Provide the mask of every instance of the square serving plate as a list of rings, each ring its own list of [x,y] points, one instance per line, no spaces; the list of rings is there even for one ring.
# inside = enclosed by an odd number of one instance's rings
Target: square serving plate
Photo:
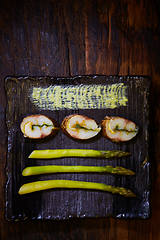
[[[150,80],[146,77],[138,76],[96,76],[80,76],[65,78],[43,77],[7,77],[5,80],[5,85],[7,97],[6,122],[8,130],[8,149],[6,171],[7,176],[6,189],[6,220],[13,220],[38,219],[49,219],[58,220],[73,218],[105,217],[110,216],[121,218],[148,218],[150,214],[150,204],[149,200],[150,192],[150,178],[149,173],[150,165],[148,157],[148,138],[149,116],[149,104],[148,100],[150,84]],[[139,127],[139,132],[137,136],[129,142],[121,143],[114,143],[106,139],[100,134],[89,141],[77,141],[66,136],[61,130],[53,137],[46,140],[37,141],[24,138],[20,128],[20,124],[23,118],[31,114],[43,114],[55,119],[60,126],[63,119],[67,116],[75,113],[82,114],[94,119],[100,124],[106,115],[111,116],[120,116],[134,121]],[[122,196],[100,191],[88,190],[55,189],[28,194],[22,196],[18,195],[18,191],[21,185],[28,182],[49,179],[64,179],[96,182],[129,188],[136,194],[136,198],[126,198]],[[115,176],[110,174],[84,173],[72,173],[55,174],[27,177],[22,177],[22,171],[26,166],[47,165],[49,164],[62,165],[83,165],[102,166],[106,165],[121,166],[131,169],[136,172],[136,176]],[[29,154],[35,149],[62,149],[65,148],[95,149],[104,150],[121,150],[130,152],[132,156],[112,159],[68,158],[45,160],[28,159]]]

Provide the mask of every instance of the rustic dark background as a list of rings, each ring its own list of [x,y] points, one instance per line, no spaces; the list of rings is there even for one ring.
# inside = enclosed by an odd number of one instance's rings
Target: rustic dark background
[[[23,1],[7,0],[0,2],[0,116],[1,121],[0,128],[0,238],[3,240],[33,240],[65,240],[69,239],[74,240],[90,239],[113,240],[119,239],[128,240],[160,240],[159,218],[160,214],[160,165],[159,161],[160,153],[160,110],[159,106],[160,102],[160,4],[158,0],[153,1],[147,0],[107,0],[91,1],[83,0],[67,1],[42,0],[38,1],[34,0]],[[146,220],[118,220],[110,218],[104,219],[74,220],[63,222],[26,222],[12,223],[5,221],[4,216],[5,205],[4,192],[6,178],[5,171],[7,144],[7,134],[5,122],[5,115],[6,97],[4,89],[4,77],[8,75],[32,75],[73,76],[78,74],[135,75],[148,75],[152,77],[151,105],[151,129],[150,160],[152,164],[152,215],[150,219]]]

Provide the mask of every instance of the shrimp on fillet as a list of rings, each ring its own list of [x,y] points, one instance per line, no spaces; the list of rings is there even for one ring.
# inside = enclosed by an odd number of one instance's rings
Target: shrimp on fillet
[[[24,118],[20,126],[21,130],[24,135],[24,137],[27,137],[33,139],[41,139],[46,137],[50,135],[55,133],[56,132],[58,128],[55,125],[55,121],[43,115],[31,115],[29,116]]]
[[[65,133],[71,137],[77,139],[83,139],[83,140],[92,138],[93,137],[94,137],[100,132],[101,128],[96,122],[95,120],[83,115],[74,114],[66,117],[63,121],[61,125],[61,127],[64,132]]]
[[[128,141],[135,137],[136,136],[138,132],[138,128],[135,123],[127,119],[121,117],[115,116],[110,116],[112,117],[106,116],[101,125],[102,125],[102,132],[103,136],[109,138],[111,141],[116,142],[121,142]]]

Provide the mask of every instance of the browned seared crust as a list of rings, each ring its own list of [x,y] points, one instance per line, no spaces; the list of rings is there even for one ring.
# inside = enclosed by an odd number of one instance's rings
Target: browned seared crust
[[[101,124],[102,128],[102,135],[106,138],[107,138],[113,142],[123,142],[121,139],[117,138],[112,139],[112,138],[109,137],[106,130],[106,126],[107,122],[108,122],[112,119],[120,118],[122,117],[114,116],[104,116],[106,117],[102,120]]]
[[[64,118],[61,124],[61,128],[63,132],[67,135],[71,137],[70,135],[66,130],[67,126],[66,126],[69,119],[73,118],[71,117],[78,115],[76,114],[72,114],[74,115],[70,115]]]
[[[102,120],[101,124],[102,128],[102,135],[106,138],[107,138],[113,142],[122,142],[124,141],[119,138],[113,138],[113,139],[109,137],[107,133],[106,127],[107,121],[108,123],[111,119],[122,118],[120,119],[125,119],[126,122],[133,122],[125,118],[117,116],[104,116],[106,117]]]
[[[107,134],[106,129],[106,125],[107,121],[108,121],[112,118],[108,116],[107,116],[102,120],[101,124],[102,130],[102,135],[105,137],[110,139]]]
[[[84,115],[76,114],[71,114],[73,115],[66,116],[63,120],[61,124],[61,128],[64,133],[68,136],[72,138],[78,139],[80,138],[73,137],[70,135],[66,129],[67,129],[67,123],[72,117],[77,116],[81,116],[87,120],[90,119],[88,120],[92,119]]]
[[[23,120],[31,117],[38,117],[43,116],[47,118],[52,121],[53,125],[56,129],[53,129],[51,133],[52,134],[46,135],[48,136],[44,135],[41,135],[41,137],[36,139],[41,139],[50,137],[55,135],[59,129],[58,130],[58,125],[56,121],[54,119],[42,114],[38,114],[32,115],[34,114],[30,115],[26,116],[28,117],[23,118],[23,119],[20,125],[21,126],[23,122]],[[37,138],[27,137],[31,139],[35,139]]]
[[[61,128],[65,133],[69,133],[66,131],[66,125],[70,118],[71,119],[73,117],[79,115],[77,116],[81,116],[84,117],[87,121],[87,119],[91,119],[90,118],[84,115],[75,114],[71,114],[73,115],[66,116],[63,120],[61,124]]]

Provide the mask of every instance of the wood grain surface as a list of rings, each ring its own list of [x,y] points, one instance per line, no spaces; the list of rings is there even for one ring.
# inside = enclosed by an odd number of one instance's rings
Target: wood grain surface
[[[160,100],[160,28],[159,24],[160,18],[160,4],[158,0],[153,1],[145,0],[101,0],[97,1],[77,0],[60,1],[48,0],[27,0],[29,1],[2,0],[0,3],[0,87],[1,91],[0,98],[0,181],[0,238],[3,240],[26,240],[30,239],[39,240],[68,240],[80,240],[84,239],[105,240],[160,240],[159,218],[160,214],[160,189],[159,185],[160,177],[160,165],[159,161],[160,153],[160,110],[159,106]],[[4,220],[4,208],[5,204],[4,191],[6,180],[5,174],[7,143],[7,133],[5,121],[5,108],[7,103],[4,88],[4,78],[8,75],[30,75],[73,76],[78,74],[135,75],[148,75],[152,77],[151,111],[150,112],[151,121],[150,132],[150,160],[152,164],[152,217],[148,220],[117,220],[112,218],[76,220],[55,222],[46,221],[10,223]]]

